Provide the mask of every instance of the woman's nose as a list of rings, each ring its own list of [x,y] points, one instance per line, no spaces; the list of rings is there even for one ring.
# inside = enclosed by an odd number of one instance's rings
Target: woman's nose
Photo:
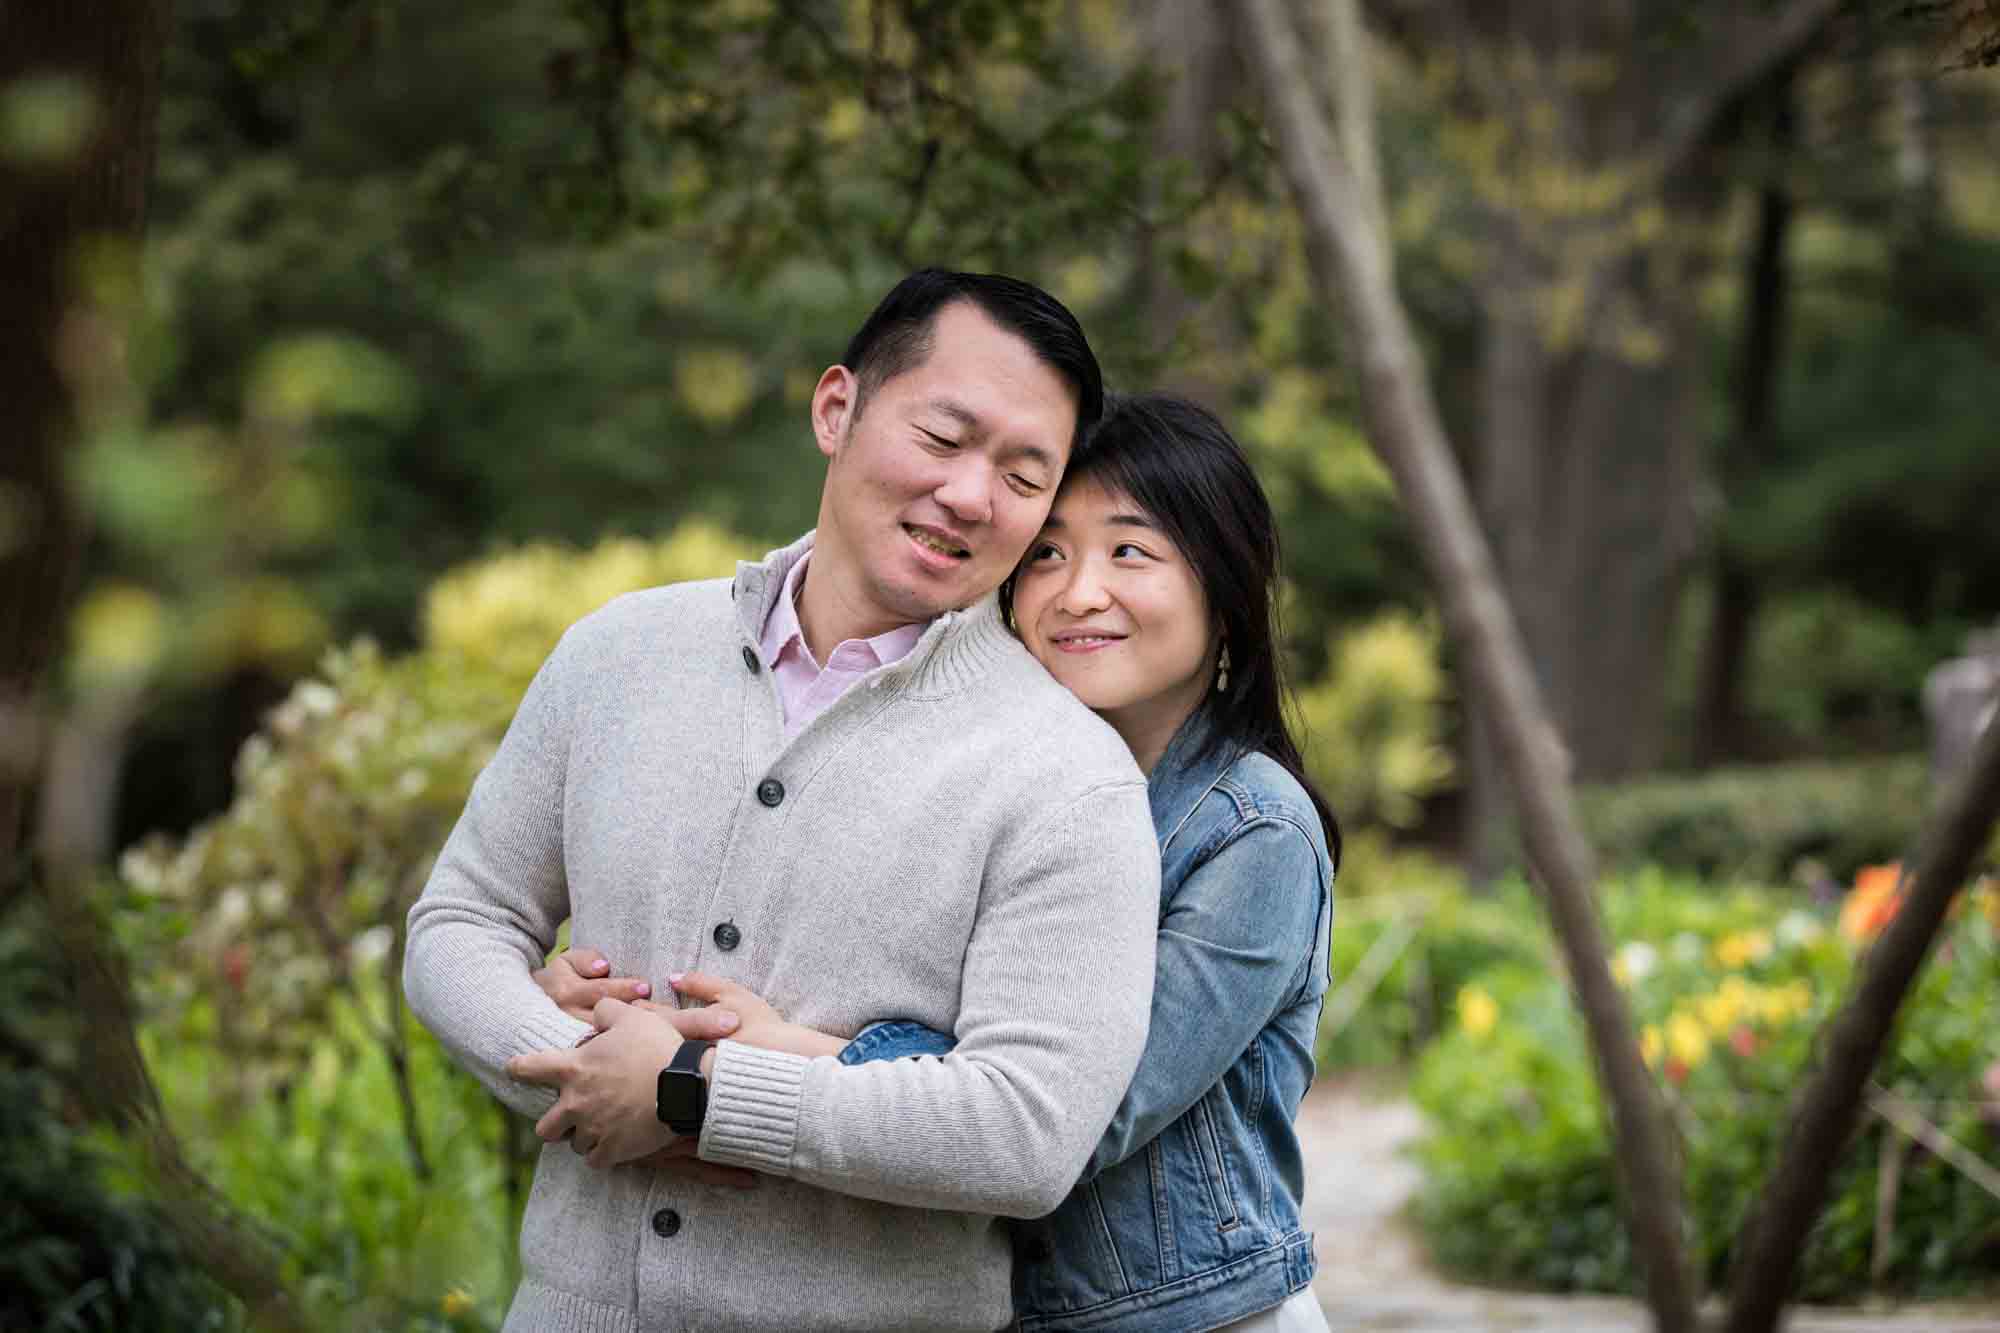
[[[1072,565],[1070,573],[1059,592],[1058,603],[1062,610],[1073,615],[1084,615],[1105,608],[1109,599],[1106,585],[1094,566],[1094,561],[1080,560]]]

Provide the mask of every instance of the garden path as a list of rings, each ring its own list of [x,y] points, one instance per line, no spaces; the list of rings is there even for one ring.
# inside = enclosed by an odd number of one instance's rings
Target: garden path
[[[1632,1300],[1523,1294],[1462,1285],[1442,1278],[1429,1269],[1414,1233],[1398,1216],[1420,1183],[1417,1168],[1401,1154],[1422,1129],[1417,1109],[1389,1085],[1346,1075],[1319,1081],[1305,1100],[1298,1121],[1307,1169],[1305,1225],[1315,1233],[1319,1272],[1314,1288],[1334,1333],[1490,1333],[1650,1333],[1650,1323],[1641,1304]],[[2000,1307],[1924,1306],[1889,1313],[1823,1308],[1795,1311],[1788,1325],[1789,1333],[2000,1333]]]

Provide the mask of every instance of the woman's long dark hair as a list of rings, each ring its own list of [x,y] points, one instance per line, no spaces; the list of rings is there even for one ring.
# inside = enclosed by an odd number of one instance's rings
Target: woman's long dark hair
[[[1221,749],[1263,751],[1300,782],[1318,812],[1336,869],[1340,861],[1341,839],[1336,817],[1308,775],[1286,715],[1287,694],[1278,647],[1276,589],[1280,566],[1280,547],[1273,510],[1241,447],[1212,413],[1195,403],[1168,394],[1107,394],[1104,415],[1069,465],[1062,486],[1089,481],[1132,500],[1152,518],[1194,569],[1228,654],[1227,690],[1209,690],[1199,708],[1210,722],[1210,733],[1197,760]],[[1002,596],[1011,602],[1011,579]]]

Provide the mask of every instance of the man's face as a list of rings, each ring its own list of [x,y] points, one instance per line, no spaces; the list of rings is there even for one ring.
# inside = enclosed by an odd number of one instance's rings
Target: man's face
[[[945,610],[965,606],[997,587],[1018,562],[1048,513],[1076,425],[1076,398],[1060,374],[1037,358],[1027,342],[1000,327],[971,302],[957,302],[937,312],[927,361],[876,386],[854,417],[854,377],[836,366],[823,376],[813,402],[816,438],[829,461],[813,568],[828,560],[850,617],[867,632],[930,619]]]

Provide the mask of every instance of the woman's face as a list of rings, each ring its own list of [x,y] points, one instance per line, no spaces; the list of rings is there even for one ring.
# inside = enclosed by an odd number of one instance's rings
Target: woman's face
[[[1205,597],[1193,568],[1147,514],[1125,496],[1086,480],[1063,489],[1015,578],[1013,602],[1017,627],[1026,646],[1054,677],[1117,728],[1146,768],[1211,687],[1215,638]]]

